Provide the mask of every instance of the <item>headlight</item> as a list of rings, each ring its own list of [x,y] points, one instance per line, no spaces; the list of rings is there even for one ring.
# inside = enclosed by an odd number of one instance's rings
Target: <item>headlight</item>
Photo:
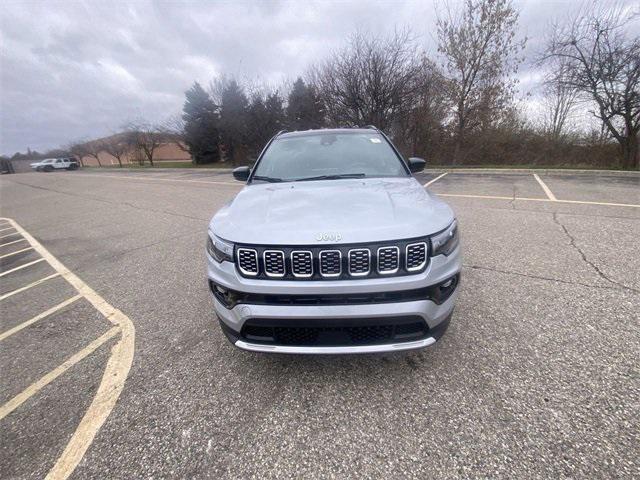
[[[209,235],[207,242],[207,251],[210,256],[219,262],[228,261],[233,262],[233,257],[234,245],[230,242],[225,241],[219,238],[214,235]]]
[[[431,255],[434,256],[442,254],[447,255],[453,252],[459,243],[459,237],[457,221],[455,219],[445,230],[431,237]]]

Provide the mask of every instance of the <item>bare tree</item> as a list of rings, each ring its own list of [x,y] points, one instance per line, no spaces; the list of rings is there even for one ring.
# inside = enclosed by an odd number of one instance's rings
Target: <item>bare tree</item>
[[[172,143],[178,147],[182,151],[186,153],[191,153],[185,141],[185,122],[180,114],[175,114],[168,118],[158,126],[159,133],[163,134],[168,143]]]
[[[411,103],[409,112],[391,130],[395,142],[399,143],[401,147],[412,155],[427,156],[432,154],[442,144],[443,136],[443,127],[448,111],[447,103],[444,97],[443,80],[442,73],[432,61],[424,56],[422,63],[420,84],[421,88],[417,91],[414,99]]]
[[[592,112],[603,124],[620,145],[623,153],[623,168],[640,168],[640,158],[638,146],[638,137],[640,130],[640,37],[626,38],[624,26],[628,13],[623,8],[599,7],[595,4],[586,6],[574,20],[564,25],[559,24],[555,26],[542,60],[556,61],[560,60],[567,65],[567,75],[560,83],[576,90],[597,107]]]
[[[102,166],[100,158],[99,153],[103,151],[102,144],[98,141],[94,141],[84,140],[82,141],[74,142],[68,146],[68,150],[75,156],[77,157],[81,165],[84,166],[83,159],[85,157],[90,157],[94,158],[97,162],[99,167]]]
[[[385,129],[408,112],[417,93],[420,89],[421,53],[409,30],[403,30],[385,38],[357,33],[349,39],[349,44],[343,49],[334,53],[323,63],[310,70],[310,82],[322,99],[327,117],[335,124],[360,125],[373,124],[380,128]]]
[[[521,60],[518,55],[524,47],[525,40],[519,41],[515,39],[518,18],[518,14],[509,0],[466,0],[460,11],[453,11],[447,6],[445,15],[440,15],[437,21],[437,28],[439,43],[438,50],[444,59],[447,93],[454,112],[455,151],[454,162],[458,161],[465,134],[479,127],[485,127],[500,120],[500,115],[511,102],[515,85],[512,75],[516,73]]]
[[[154,155],[157,149],[163,142],[164,136],[160,129],[154,125],[144,121],[136,121],[128,124],[126,129],[129,141],[141,155],[142,161],[147,160],[153,168],[154,165]]]
[[[554,140],[559,140],[565,136],[567,122],[577,102],[578,92],[573,86],[566,82],[567,78],[566,66],[561,63],[553,66],[549,76],[545,82],[543,92],[544,96],[542,102],[544,109],[544,131]]]
[[[103,150],[112,156],[116,158],[121,169],[123,166],[123,160],[131,150],[131,145],[127,138],[127,134],[116,134],[100,142]]]

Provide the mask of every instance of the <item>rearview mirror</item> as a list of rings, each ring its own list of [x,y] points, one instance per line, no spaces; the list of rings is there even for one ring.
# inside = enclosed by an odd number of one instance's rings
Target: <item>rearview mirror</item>
[[[248,178],[250,174],[251,170],[249,167],[245,166],[241,166],[234,169],[232,173],[233,173],[233,177],[237,180],[242,181],[246,181]]]
[[[413,157],[409,158],[409,167],[411,172],[419,172],[421,171],[425,168],[426,162],[424,159],[416,157]]]

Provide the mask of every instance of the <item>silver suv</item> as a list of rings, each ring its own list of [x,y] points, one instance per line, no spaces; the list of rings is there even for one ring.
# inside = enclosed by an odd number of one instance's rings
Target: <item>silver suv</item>
[[[245,350],[280,353],[327,354],[388,352],[423,348],[436,342],[443,334],[450,321],[460,282],[461,259],[457,221],[450,207],[424,189],[411,173],[423,170],[426,161],[416,158],[404,159],[383,132],[373,128],[311,130],[278,134],[268,143],[253,168],[239,167],[232,172],[237,180],[247,181],[244,189],[212,218],[208,230],[207,252],[209,285],[222,330],[233,344]]]

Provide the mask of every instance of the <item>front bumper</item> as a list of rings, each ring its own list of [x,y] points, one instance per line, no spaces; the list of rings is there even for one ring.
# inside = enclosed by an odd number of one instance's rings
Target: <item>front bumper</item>
[[[440,304],[428,299],[387,303],[344,304],[336,305],[297,305],[239,304],[229,309],[213,295],[214,307],[224,332],[231,342],[241,349],[262,352],[285,353],[321,354],[375,353],[401,351],[423,348],[436,343],[448,324],[460,289],[456,288],[448,298]],[[227,262],[218,263],[208,256],[208,277],[210,281],[230,290],[265,295],[309,295],[358,294],[412,290],[438,284],[460,273],[461,267],[460,246],[447,257],[442,255],[431,258],[429,266],[421,273],[409,276],[355,280],[315,281],[286,281],[246,279],[237,273],[234,264]],[[429,329],[425,337],[412,341],[399,341],[362,345],[315,346],[311,345],[276,345],[250,341],[242,335],[244,325],[249,321],[253,323],[283,321],[290,325],[305,320],[335,324],[343,319],[352,319],[363,322],[379,323],[399,317],[421,318]]]

